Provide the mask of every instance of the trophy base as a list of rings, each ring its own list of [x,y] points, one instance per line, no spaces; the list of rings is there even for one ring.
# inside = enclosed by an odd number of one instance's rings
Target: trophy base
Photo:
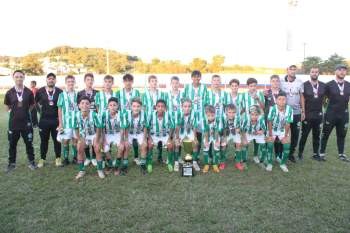
[[[184,164],[181,166],[180,173],[181,171],[181,176],[184,177],[193,177],[195,174],[195,172],[192,164]]]

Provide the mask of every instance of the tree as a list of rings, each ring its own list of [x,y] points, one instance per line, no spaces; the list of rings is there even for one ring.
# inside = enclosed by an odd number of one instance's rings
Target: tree
[[[212,63],[209,65],[208,70],[209,72],[213,73],[222,72],[224,69],[223,65],[225,60],[225,57],[221,55],[214,55],[212,59]]]
[[[304,73],[308,74],[310,72],[311,68],[316,66],[317,67],[322,68],[322,62],[323,62],[321,58],[317,56],[311,56],[304,59],[306,60],[302,62],[302,66]]]
[[[328,59],[323,62],[322,65],[321,70],[326,74],[333,74],[335,69],[336,65],[340,64],[344,64],[346,63],[345,58],[342,57],[335,53],[336,54],[331,55]]]
[[[189,65],[190,70],[192,71],[194,70],[198,70],[202,72],[206,72],[207,71],[206,67],[207,69],[207,61],[203,59],[199,58],[194,58],[190,64]]]
[[[21,62],[21,66],[23,70],[26,74],[33,75],[41,75],[44,73],[43,70],[42,63],[39,61],[38,56],[31,54],[24,57],[23,58]]]

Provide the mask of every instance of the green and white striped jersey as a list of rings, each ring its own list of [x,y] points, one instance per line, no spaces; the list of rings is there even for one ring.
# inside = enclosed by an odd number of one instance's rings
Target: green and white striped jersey
[[[198,115],[196,111],[192,110],[190,114],[186,116],[184,115],[183,111],[179,111],[177,122],[176,126],[179,128],[179,133],[180,135],[184,135],[184,134],[188,135],[194,132],[194,129],[197,129],[198,125]]]
[[[248,91],[243,93],[242,94],[242,108],[246,111],[244,112],[249,113],[249,110],[252,105],[256,105],[260,106],[256,98],[253,97]],[[258,91],[256,93],[257,98],[261,101],[259,102],[263,103],[265,106],[265,101],[264,94],[262,92]],[[262,110],[264,109],[261,109],[262,113],[263,112]]]
[[[76,111],[76,127],[79,131],[79,135],[84,138],[87,136],[95,135],[97,127],[98,128],[102,128],[102,125],[100,119],[95,111],[89,111],[89,113],[87,117],[85,118],[83,118],[82,112],[78,111],[77,113]]]
[[[122,111],[130,110],[131,108],[131,100],[136,97],[140,97],[140,93],[138,90],[134,89],[133,88],[130,92],[126,92],[126,91],[123,87],[123,89],[117,91],[116,94],[117,99],[118,97],[119,103],[119,107],[121,110]]]
[[[145,91],[142,96],[142,101],[144,109],[145,110],[147,115],[150,115],[155,109],[156,102],[160,99],[163,99],[165,102],[166,103],[168,102],[167,97],[168,99],[168,96],[166,92],[162,92],[158,90],[155,91],[157,92],[150,92],[149,89],[145,89]]]
[[[170,132],[171,129],[172,131],[175,127],[174,123],[169,113],[166,111],[162,119],[159,118],[157,114],[157,111],[153,111],[150,116],[149,121],[149,131],[151,136],[164,137],[169,136]]]
[[[209,91],[207,91],[205,99],[205,106],[207,105],[211,105],[215,107],[216,111],[216,116],[222,116],[222,115],[224,111],[224,106],[226,106],[226,100],[228,99],[227,94],[227,92],[223,91],[221,91],[217,93],[211,90]]]
[[[126,122],[127,120],[128,131],[130,135],[134,135],[143,133],[145,128],[148,128],[148,123],[147,114],[143,111],[141,111],[137,117],[133,117],[132,114],[131,110],[127,110],[125,114]]]
[[[207,89],[206,85],[202,84],[198,85],[200,86],[196,88],[194,88],[192,84],[187,84],[185,87],[183,95],[184,98],[190,98],[188,99],[192,100],[192,108],[193,110],[198,112],[199,121],[200,119],[201,121],[204,117],[204,107],[205,97],[207,94]]]
[[[168,101],[167,105],[168,107],[168,111],[171,115],[172,118],[175,125],[177,125],[178,117],[179,114],[181,110],[181,105],[182,93],[179,91],[177,95],[173,95],[172,92],[169,92],[168,95]]]
[[[127,128],[127,122],[123,113],[119,112],[113,117],[111,115],[109,110],[105,110],[100,117],[101,117],[102,128],[103,128],[105,133],[108,134],[114,134],[122,132],[120,131]]]
[[[75,128],[75,122],[76,112],[78,111],[77,98],[77,94],[75,91],[71,92],[64,91],[59,94],[58,102],[57,103],[57,107],[61,109],[62,113],[63,128],[66,129],[71,129]]]
[[[202,121],[202,132],[209,135],[209,141],[215,140],[219,138],[216,137],[219,137],[223,129],[223,125],[222,118],[217,116],[213,122],[209,122],[205,116],[204,119]]]
[[[96,93],[95,100],[95,104],[98,110],[99,115],[101,115],[103,112],[107,110],[108,102],[108,100],[112,97],[117,97],[115,92],[107,93],[103,91],[98,91],[100,92]]]
[[[243,97],[242,93],[236,93],[238,94],[234,97],[230,94],[232,93],[227,93],[226,100],[224,101],[225,105],[232,104],[234,104],[236,107],[236,113],[241,114],[242,109]]]
[[[286,105],[284,111],[279,111],[278,107],[276,104],[271,107],[270,108],[269,113],[267,119],[268,121],[272,122],[272,130],[275,132],[284,132],[285,130],[285,125],[293,122],[293,109],[288,105]]]
[[[234,118],[235,119],[228,119],[226,115],[223,115],[223,132],[225,136],[234,135],[236,135],[236,130],[239,129],[240,129],[241,125],[240,118],[241,118],[239,114],[237,112]]]
[[[241,122],[242,126],[241,127],[242,131],[252,135],[258,134],[256,133],[261,130],[265,133],[267,129],[266,126],[265,119],[263,115],[259,115],[257,122],[253,123],[249,114],[245,113],[244,113],[242,117],[242,121]]]

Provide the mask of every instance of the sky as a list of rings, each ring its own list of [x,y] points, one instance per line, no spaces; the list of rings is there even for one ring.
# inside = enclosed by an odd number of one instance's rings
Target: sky
[[[225,55],[225,64],[236,64],[275,67],[285,67],[289,64],[301,62],[304,56],[304,43],[306,56],[319,56],[325,59],[334,52],[350,59],[349,32],[348,28],[350,1],[344,0],[298,0],[297,6],[294,11],[288,11],[288,0],[152,0],[84,0],[34,0],[30,1],[22,0],[0,0],[0,55],[11,55],[18,56],[33,52],[45,51],[57,46],[66,45],[81,47],[99,47],[112,49],[125,53],[138,56],[147,62],[154,58],[179,60],[185,63],[189,62],[195,57],[201,57],[210,61],[212,56],[218,54]],[[287,52],[287,31],[291,32],[292,43],[288,43],[290,48]]]

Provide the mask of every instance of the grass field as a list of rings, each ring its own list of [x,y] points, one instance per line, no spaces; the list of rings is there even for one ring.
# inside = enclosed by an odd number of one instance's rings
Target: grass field
[[[334,132],[329,142],[327,162],[322,163],[311,160],[310,143],[306,146],[305,159],[300,163],[289,165],[289,174],[283,174],[276,164],[272,173],[268,173],[251,163],[248,171],[242,172],[233,169],[232,155],[229,161],[229,167],[220,174],[199,175],[193,178],[183,178],[176,174],[169,174],[164,166],[156,165],[153,174],[142,177],[137,167],[132,164],[129,174],[124,177],[109,176],[100,181],[92,168],[87,169],[88,174],[79,184],[73,180],[78,168],[71,166],[57,169],[53,164],[54,156],[51,143],[48,157],[49,165],[35,172],[28,170],[23,141],[19,142],[17,169],[12,173],[6,175],[3,171],[7,165],[8,145],[6,130],[7,116],[2,105],[0,109],[1,148],[0,171],[0,232],[32,232],[36,233],[61,232],[350,232],[350,164],[337,160]],[[36,129],[35,140],[36,159],[39,159],[39,137]],[[348,134],[347,141],[348,149],[350,144]],[[347,154],[350,155],[350,150],[346,149]]]

